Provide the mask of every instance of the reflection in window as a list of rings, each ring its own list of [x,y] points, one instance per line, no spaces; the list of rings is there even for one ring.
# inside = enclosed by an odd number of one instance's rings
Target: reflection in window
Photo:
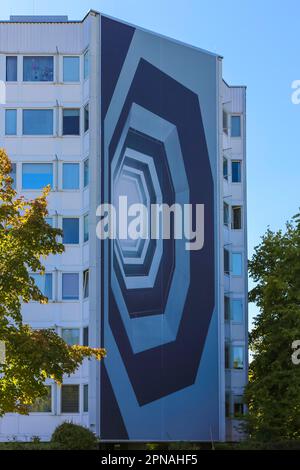
[[[235,369],[243,369],[244,365],[244,350],[243,346],[232,346],[232,368]]]
[[[62,331],[62,337],[65,342],[70,346],[79,345],[80,343],[80,329],[78,328],[63,328]]]
[[[88,384],[84,384],[83,389],[83,412],[88,412]]]
[[[89,217],[87,213],[84,217],[84,242],[87,242],[89,239]]]
[[[84,108],[84,132],[88,131],[89,127],[89,104],[87,104]]]
[[[51,413],[52,411],[52,401],[51,390],[51,386],[46,386],[47,390],[47,394],[45,396],[37,398],[34,403],[30,406],[29,412],[34,413],[32,412],[47,413]]]
[[[88,298],[89,296],[89,270],[85,270],[83,273],[83,296],[84,298]]]
[[[53,165],[50,163],[23,163],[22,168],[22,188],[26,190],[27,189],[31,189],[35,190],[37,189],[41,189],[48,185],[52,188],[53,186]]]
[[[230,270],[230,257],[229,252],[225,247],[224,249],[224,272],[225,274],[229,274]]]
[[[237,230],[242,228],[242,210],[241,206],[232,206],[232,229],[233,229]]]
[[[53,57],[47,56],[23,56],[23,81],[53,81]]]
[[[30,274],[30,275],[34,280],[36,285],[44,296],[48,298],[50,300],[52,300],[52,275],[51,273],[47,273],[43,275],[33,273],[35,274]]]

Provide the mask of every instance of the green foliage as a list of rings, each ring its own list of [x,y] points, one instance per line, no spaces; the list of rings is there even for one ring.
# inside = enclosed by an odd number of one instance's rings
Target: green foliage
[[[65,248],[58,240],[58,236],[62,234],[61,230],[52,228],[45,220],[47,213],[47,198],[50,188],[46,188],[39,197],[33,200],[26,200],[22,197],[18,197],[12,186],[12,178],[10,177],[11,163],[5,152],[0,149],[0,333],[0,340],[5,343],[6,362],[0,365],[0,416],[8,412],[15,412],[27,414],[30,406],[36,398],[44,396],[48,393],[44,385],[45,378],[51,378],[61,384],[64,374],[73,374],[84,359],[93,357],[99,360],[106,355],[104,350],[77,346],[68,346],[57,334],[50,330],[32,330],[29,326],[22,323],[21,308],[21,302],[35,301],[46,304],[48,300],[39,290],[29,272],[44,274],[45,270],[41,260],[51,254],[61,254]]]
[[[51,440],[51,444],[53,448],[71,450],[96,450],[98,447],[98,441],[94,433],[87,428],[70,422],[64,422],[56,428],[52,435]]]
[[[249,294],[249,300],[256,303],[261,313],[255,318],[254,327],[250,335],[250,346],[253,353],[253,360],[250,365],[249,383],[244,394],[249,407],[249,413],[246,419],[246,423],[249,433],[254,439],[262,441],[277,441],[289,439],[300,439],[300,366],[294,365],[291,359],[292,351],[292,342],[300,338],[300,216],[296,215],[291,222],[287,223],[285,231],[273,232],[269,229],[262,238],[260,245],[256,247],[253,257],[249,264],[250,275],[256,284]]]

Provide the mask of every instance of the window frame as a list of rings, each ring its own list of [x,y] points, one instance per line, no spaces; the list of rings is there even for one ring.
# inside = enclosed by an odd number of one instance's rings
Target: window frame
[[[235,231],[242,230],[243,230],[243,210],[242,205],[232,205],[231,208],[231,229]],[[240,226],[236,227],[234,226],[235,224],[235,219],[234,212],[237,210],[241,211],[240,212]]]

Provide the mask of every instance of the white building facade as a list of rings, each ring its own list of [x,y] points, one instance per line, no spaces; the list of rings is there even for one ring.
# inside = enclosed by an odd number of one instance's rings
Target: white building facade
[[[31,302],[23,306],[23,320],[34,328],[52,328],[70,344],[100,346],[100,325],[101,297],[100,286],[101,266],[100,245],[96,235],[96,209],[101,199],[100,192],[101,151],[100,142],[101,127],[100,120],[101,85],[100,80],[100,15],[92,10],[82,21],[70,21],[65,17],[15,17],[0,23],[0,81],[4,82],[5,98],[0,107],[0,146],[6,150],[13,163],[13,174],[16,190],[27,198],[35,198],[46,184],[50,184],[49,205],[49,223],[64,230],[65,253],[50,257],[46,260],[46,275],[35,280],[50,301],[46,306]],[[236,428],[238,415],[244,411],[242,396],[247,379],[248,362],[247,353],[247,252],[246,175],[246,112],[244,87],[231,87],[220,81],[218,109],[220,125],[219,134],[219,176],[218,183],[220,278],[219,297],[220,391],[221,440],[235,440],[240,437]],[[30,440],[34,435],[48,441],[56,426],[67,420],[86,426],[100,435],[100,378],[99,365],[94,361],[85,361],[75,374],[65,379],[61,387],[48,380],[49,398],[37,403],[28,417],[10,414],[0,419],[0,440]]]

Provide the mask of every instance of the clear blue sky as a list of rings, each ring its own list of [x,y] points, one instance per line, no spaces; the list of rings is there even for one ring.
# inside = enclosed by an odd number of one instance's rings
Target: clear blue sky
[[[70,19],[80,19],[92,8],[147,28],[223,55],[223,76],[230,84],[247,85],[247,117],[248,199],[249,257],[268,225],[274,230],[284,226],[285,221],[298,211],[300,199],[300,107],[291,103],[291,84],[293,80],[300,79],[300,0],[135,0],[63,0],[11,0],[1,4],[0,19],[8,19],[10,14],[68,14]],[[250,314],[256,313],[251,305]]]

